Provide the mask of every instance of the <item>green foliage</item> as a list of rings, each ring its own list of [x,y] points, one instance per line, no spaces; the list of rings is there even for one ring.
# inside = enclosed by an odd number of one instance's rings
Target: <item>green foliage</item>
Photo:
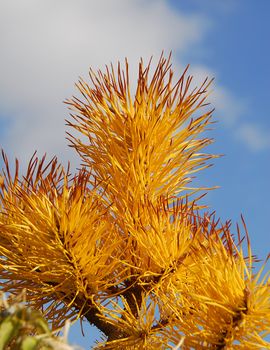
[[[41,313],[28,307],[20,300],[6,300],[4,294],[0,299],[0,350],[75,350],[75,347],[70,346],[65,342],[64,338],[55,336],[51,330],[47,322],[43,317]]]

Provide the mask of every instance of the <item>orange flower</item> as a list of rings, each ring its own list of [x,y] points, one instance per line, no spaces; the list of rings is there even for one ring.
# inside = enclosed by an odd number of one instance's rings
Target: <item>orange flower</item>
[[[67,123],[82,135],[83,139],[69,135],[72,145],[80,155],[85,166],[73,177],[54,159],[46,165],[45,159],[32,158],[25,176],[20,180],[17,161],[14,178],[10,174],[7,157],[3,154],[6,169],[0,179],[0,285],[3,291],[17,295],[26,288],[27,301],[35,307],[42,309],[55,328],[62,325],[66,319],[84,317],[107,336],[105,344],[99,344],[101,348],[114,349],[185,349],[270,349],[265,337],[269,334],[270,324],[269,277],[253,271],[254,258],[248,241],[248,258],[244,257],[242,239],[236,244],[229,224],[219,225],[212,214],[202,213],[193,194],[202,189],[189,187],[193,173],[208,166],[207,161],[215,156],[202,153],[202,149],[212,141],[201,135],[210,123],[211,111],[205,110],[208,80],[195,90],[190,90],[191,78],[184,73],[174,84],[170,61],[162,56],[151,79],[150,76],[151,62],[144,69],[142,61],[139,66],[139,78],[134,98],[131,97],[127,61],[125,71],[106,68],[106,73],[90,71],[91,86],[81,80],[77,85],[84,99],[74,98],[67,102],[73,112],[74,121]]]
[[[207,138],[198,138],[210,123],[211,112],[203,109],[206,104],[207,88],[211,82],[206,79],[200,87],[194,90],[190,89],[192,77],[186,77],[186,70],[178,81],[174,84],[170,61],[161,57],[156,69],[150,80],[150,62],[145,69],[142,61],[139,66],[139,77],[135,95],[133,99],[130,92],[128,62],[123,72],[119,63],[117,73],[112,69],[107,68],[106,73],[90,71],[90,77],[93,87],[82,80],[76,85],[84,99],[75,98],[67,101],[71,109],[74,122],[68,121],[68,125],[74,128],[86,138],[82,139],[70,135],[70,140],[86,165],[93,169],[96,179],[102,183],[102,187],[106,189],[106,197],[120,216],[126,208],[136,210],[145,197],[154,202],[161,196],[172,197],[180,194],[185,197],[187,191],[196,192],[197,190],[188,187],[194,172],[206,167],[205,162],[214,156],[201,153],[201,149],[212,141]]]
[[[26,176],[21,182],[18,178],[18,167],[16,171],[16,175],[13,180],[9,174],[7,159],[5,158],[7,170],[5,176],[7,180],[2,190],[0,223],[1,231],[0,258],[2,291],[19,294],[23,288],[27,290],[28,301],[36,307],[40,307],[47,304],[47,316],[53,320],[54,326],[61,324],[72,307],[78,308],[76,300],[89,300],[99,293],[99,297],[107,291],[121,275],[119,259],[112,260],[115,252],[123,253],[119,250],[120,238],[116,236],[116,229],[101,198],[94,189],[88,189],[89,174],[82,169],[73,179],[69,179],[68,173],[53,159],[49,164],[45,164],[44,158],[39,162],[36,157],[31,160]]]

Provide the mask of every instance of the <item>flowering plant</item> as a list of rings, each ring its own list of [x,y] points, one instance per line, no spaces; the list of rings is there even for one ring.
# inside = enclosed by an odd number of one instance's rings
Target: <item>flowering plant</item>
[[[17,295],[26,289],[28,304],[42,311],[54,330],[62,326],[67,319],[74,320],[84,318],[104,334],[104,341],[97,344],[97,348],[116,349],[270,349],[270,345],[265,339],[270,329],[270,285],[267,275],[263,277],[263,267],[257,274],[253,268],[255,261],[247,234],[247,253],[244,252],[244,240],[239,229],[234,235],[228,223],[222,224],[203,209],[199,199],[207,189],[191,187],[192,174],[209,166],[208,161],[216,156],[203,153],[202,149],[212,141],[202,134],[211,124],[212,110],[208,110],[207,96],[210,83],[207,78],[199,88],[191,89],[192,79],[185,70],[180,79],[174,83],[170,60],[161,56],[154,73],[150,74],[151,62],[145,67],[140,61],[137,87],[133,98],[130,89],[128,62],[123,70],[119,64],[117,69],[107,67],[104,73],[90,71],[90,85],[82,79],[76,84],[81,96],[66,101],[73,117],[66,123],[77,133],[68,135],[71,145],[81,157],[83,167],[73,175],[54,158],[48,163],[44,156],[40,161],[35,155],[30,161],[26,174],[20,178],[18,161],[14,177],[10,172],[7,156],[3,153],[6,167],[3,171],[1,183],[0,226],[0,273],[2,291]]]

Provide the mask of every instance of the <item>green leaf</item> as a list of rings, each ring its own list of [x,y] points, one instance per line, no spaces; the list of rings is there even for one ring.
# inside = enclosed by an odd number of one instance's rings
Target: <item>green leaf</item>
[[[51,332],[47,322],[40,314],[36,314],[36,316],[33,320],[33,324],[37,329],[40,333],[50,334]]]
[[[37,350],[40,342],[40,339],[38,339],[32,336],[27,336],[22,342],[21,346],[21,350]]]
[[[0,325],[0,350],[5,350],[5,348],[12,339],[17,335],[19,330],[21,326],[20,322],[15,318],[11,316],[8,316]]]

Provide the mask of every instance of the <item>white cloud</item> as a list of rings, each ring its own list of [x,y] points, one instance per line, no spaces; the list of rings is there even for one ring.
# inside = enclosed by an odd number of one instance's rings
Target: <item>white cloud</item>
[[[250,150],[257,152],[257,151],[261,151],[266,149],[270,149],[270,130],[265,130],[261,128],[259,124],[253,123],[244,123],[236,130],[235,134],[236,138],[244,142],[248,146]]]
[[[11,154],[16,154],[25,162],[36,148],[41,154],[47,150],[50,155],[57,154],[64,158],[70,158],[70,152],[66,151],[66,142],[64,138],[64,118],[68,116],[67,108],[61,102],[74,92],[73,87],[79,75],[87,76],[89,66],[96,68],[103,68],[105,64],[128,57],[133,75],[141,56],[148,60],[152,54],[158,58],[163,48],[168,53],[171,49],[179,54],[184,53],[194,45],[201,42],[210,24],[206,17],[195,15],[184,15],[175,11],[164,1],[121,0],[109,1],[79,0],[75,1],[67,0],[54,1],[50,0],[26,0],[19,2],[15,0],[0,0],[0,45],[1,49],[0,82],[0,114],[12,116],[12,123],[0,144]]]
[[[26,0],[22,1],[10,0],[0,0],[0,45],[1,49],[0,66],[0,118],[11,117],[0,144],[12,157],[16,154],[25,165],[34,150],[38,149],[40,155],[47,151],[49,156],[57,154],[63,161],[73,157],[73,153],[66,147],[64,119],[68,117],[68,111],[62,101],[74,94],[74,84],[80,75],[86,77],[90,65],[95,69],[104,67],[104,65],[128,57],[131,70],[131,77],[136,81],[137,64],[140,57],[144,57],[146,61],[153,55],[157,61],[162,50],[174,52],[174,65],[176,76],[180,75],[184,65],[180,58],[192,49],[202,45],[207,32],[212,24],[210,20],[202,15],[194,14],[183,14],[170,7],[167,2],[160,0],[116,0],[112,1],[100,0],[57,0]],[[213,92],[209,99],[216,108],[218,120],[220,115],[227,125],[231,126],[243,112],[243,103],[239,101],[224,87],[214,83]],[[213,77],[217,74],[204,66],[192,65],[190,72],[194,75],[194,82],[200,84],[206,76]]]

